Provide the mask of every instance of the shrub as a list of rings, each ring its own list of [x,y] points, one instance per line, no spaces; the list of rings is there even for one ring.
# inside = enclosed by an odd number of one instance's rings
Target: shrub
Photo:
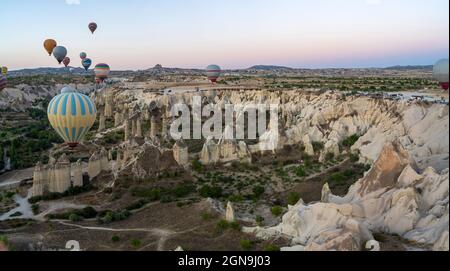
[[[265,219],[261,216],[259,215],[256,216],[256,221],[259,226],[263,226],[262,225]]]
[[[229,223],[229,227],[234,230],[240,230],[241,228],[240,224],[236,221],[232,221],[234,222]]]
[[[253,186],[252,192],[253,190],[254,195],[256,198],[260,198],[263,193],[264,195],[265,189],[265,188],[259,185],[258,185],[254,187]]]
[[[307,176],[306,169],[305,171],[304,167],[300,166],[295,169],[295,174],[299,177],[305,177]]]
[[[205,185],[200,188],[199,192],[202,197],[206,198],[210,197],[211,198],[218,198],[222,197],[222,188],[218,186],[215,186]]]
[[[270,244],[266,246],[264,250],[268,252],[271,252],[280,251],[280,248],[277,246],[273,244]]]
[[[296,192],[291,192],[288,194],[287,201],[289,205],[293,205],[297,204],[300,199],[300,194]]]
[[[281,215],[283,211],[283,208],[281,206],[277,205],[275,207],[274,205],[271,209],[271,213],[275,216],[277,217]]]
[[[201,216],[204,221],[210,220],[212,216],[211,214],[205,211],[201,213]]]
[[[136,248],[140,247],[141,245],[141,241],[138,239],[135,239],[131,240],[131,245]]]
[[[120,237],[116,235],[114,235],[114,237],[113,235],[111,239],[112,241],[112,242],[116,243],[120,241]]]
[[[35,215],[39,214],[40,210],[40,205],[38,204],[33,204],[31,207],[33,214]]]
[[[230,226],[228,222],[229,221],[227,221],[223,219],[221,220],[217,223],[217,228],[222,231],[227,230]]]
[[[253,246],[253,244],[251,240],[246,239],[242,239],[240,242],[240,245],[243,250],[251,250]]]
[[[72,213],[71,215],[70,213],[69,219],[70,221],[75,222],[81,221],[82,219],[81,217],[74,213]]]
[[[359,136],[355,134],[345,139],[344,140],[342,143],[343,146],[349,148],[353,146],[359,139]]]
[[[142,199],[139,200],[131,204],[127,207],[126,206],[126,210],[131,211],[136,210],[141,208],[148,203],[146,202],[148,201],[146,201]]]
[[[204,167],[202,163],[197,159],[195,160],[193,160],[192,165],[192,169],[195,171],[200,173],[204,171]]]
[[[324,148],[324,144],[321,142],[313,141],[315,142],[312,142],[313,149],[317,152],[323,150]]]

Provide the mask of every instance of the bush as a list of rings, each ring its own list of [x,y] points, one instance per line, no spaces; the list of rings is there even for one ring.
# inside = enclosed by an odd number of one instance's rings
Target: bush
[[[193,159],[192,165],[192,169],[195,171],[200,173],[204,171],[204,167],[198,159],[194,160]]]
[[[31,207],[33,214],[35,215],[39,214],[40,210],[40,205],[38,204],[33,204]]]
[[[287,201],[289,205],[293,205],[297,204],[300,199],[300,194],[296,192],[291,192],[288,194]]]
[[[268,252],[271,252],[280,251],[280,248],[277,246],[273,244],[270,244],[266,246],[264,250]]]
[[[238,230],[238,232],[241,228],[240,224],[236,221],[232,221],[234,222],[229,223],[230,228],[234,230]]]
[[[145,200],[141,199],[131,204],[127,207],[125,209],[129,211],[131,211],[136,210],[141,208],[147,204],[147,201]]]
[[[265,189],[265,188],[261,186],[257,185],[258,186],[253,187],[252,192],[253,190],[254,195],[256,198],[260,198],[263,193],[264,195]]]
[[[141,241],[138,239],[135,239],[131,240],[131,245],[136,248],[140,247],[141,245]]]
[[[259,215],[258,215],[256,217],[256,224],[257,222],[258,226],[262,226],[263,223],[265,219],[261,216]]]
[[[205,211],[201,213],[201,216],[204,221],[207,221],[211,219],[212,215],[209,213]]]
[[[316,142],[312,142],[312,145],[315,152],[316,152],[320,151],[324,149],[324,144],[321,142],[320,142],[314,141]]]
[[[82,218],[76,214],[74,213],[73,213],[69,215],[69,220],[73,222],[77,222],[82,220]]]
[[[282,214],[283,210],[284,209],[280,206],[276,205],[277,206],[273,206],[271,209],[271,213],[275,216],[278,217]]]
[[[353,146],[359,139],[359,136],[355,134],[345,139],[344,140],[342,143],[343,146],[349,148]]]
[[[296,176],[301,177],[306,177],[307,175],[306,170],[301,166],[300,166],[296,168],[295,172]]]
[[[113,235],[111,239],[112,241],[112,242],[116,243],[120,241],[120,237],[116,235],[114,235],[114,237]]]
[[[201,187],[199,191],[200,195],[205,198],[218,198],[222,197],[222,188],[218,186],[215,186],[205,185]]]
[[[252,249],[253,245],[252,241],[247,239],[244,239],[240,241],[240,245],[243,250],[247,250],[247,251]]]
[[[230,225],[229,225],[228,221],[227,221],[223,219],[221,220],[217,223],[217,228],[222,231],[226,230],[228,229]]]

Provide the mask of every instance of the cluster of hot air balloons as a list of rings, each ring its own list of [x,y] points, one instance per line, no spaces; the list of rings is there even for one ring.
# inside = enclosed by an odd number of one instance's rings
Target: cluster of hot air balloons
[[[434,77],[439,83],[442,88],[442,89],[447,90],[449,89],[449,59],[443,59],[439,61],[434,65],[433,69],[433,73]]]
[[[44,49],[48,52],[49,56],[53,55],[60,65],[62,62],[67,68],[72,60],[67,56],[67,49],[63,46],[58,46],[57,42],[53,39],[47,39],[44,43]],[[101,63],[96,66],[94,70],[96,81],[98,83],[102,83],[108,76],[110,72],[110,68],[107,64]],[[89,58],[87,58],[87,54],[85,52],[81,52],[80,55],[82,67],[87,71],[88,71],[92,64],[92,60]],[[98,26],[95,22],[90,22],[88,27],[92,34],[97,30]]]
[[[83,139],[94,123],[96,119],[97,110],[93,101],[87,96],[78,92],[74,89],[67,86],[62,89],[60,94],[53,98],[48,105],[47,113],[50,124],[59,135],[71,148],[75,148]]]

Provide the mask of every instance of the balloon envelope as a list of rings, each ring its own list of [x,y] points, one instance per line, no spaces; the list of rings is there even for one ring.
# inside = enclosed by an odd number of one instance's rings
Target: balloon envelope
[[[50,57],[54,49],[57,45],[57,42],[55,40],[51,39],[48,39],[44,41],[44,47],[47,52],[48,52],[48,53]]]
[[[94,70],[96,78],[100,80],[100,82],[103,82],[107,77],[108,79],[109,72],[110,74],[110,69],[109,65],[102,63],[96,65]]]
[[[80,53],[80,58],[83,60],[87,58],[87,54],[85,52],[81,52],[83,53]]]
[[[447,59],[442,59],[435,64],[433,68],[433,75],[435,79],[439,82],[443,89],[448,90],[449,86],[449,60]]]
[[[70,64],[70,60],[71,61],[69,57],[65,57],[63,61],[63,63],[65,66],[66,67]]]
[[[220,76],[221,72],[221,68],[217,65],[209,65],[206,69],[206,73],[208,78],[211,82],[215,83]]]
[[[92,33],[93,34],[96,30],[98,26],[97,25],[95,22],[91,22],[93,23],[90,23],[88,27],[89,27],[89,29]]]
[[[8,68],[4,66],[4,67],[1,68],[1,73],[5,76],[6,76],[8,72]]]
[[[6,88],[7,84],[7,80],[6,77],[1,74],[0,75],[0,91],[1,91]]]
[[[63,61],[67,54],[67,49],[65,47],[61,46],[58,46],[54,48],[53,53],[54,56],[57,60],[60,65],[62,61]]]
[[[74,89],[70,87],[65,87],[61,90],[61,94],[58,95],[51,100],[48,107],[47,112],[50,123],[55,130],[69,146],[74,147],[78,145],[89,131],[96,119],[97,110],[93,101],[87,96],[78,92]]]
[[[82,65],[85,69],[87,71],[92,64],[92,60],[88,58],[86,58],[82,60]]]

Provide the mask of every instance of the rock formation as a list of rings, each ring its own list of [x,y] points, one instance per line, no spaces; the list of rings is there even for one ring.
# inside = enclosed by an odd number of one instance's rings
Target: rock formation
[[[179,140],[174,144],[173,148],[173,152],[174,158],[181,167],[187,168],[189,165],[189,156],[188,147],[184,141],[185,140]]]
[[[262,238],[281,234],[292,237],[292,246],[302,250],[359,250],[369,241],[374,240],[372,233],[396,234],[407,240],[430,247],[435,250],[448,250],[449,204],[449,169],[445,170],[440,174],[430,167],[421,174],[417,173],[415,164],[399,143],[387,143],[373,167],[364,177],[352,186],[345,198],[332,195],[327,187],[324,188],[323,202],[306,205],[301,201],[289,209],[288,213],[283,216],[283,222],[276,227],[264,229],[258,228],[246,228],[245,231],[256,233]]]
[[[236,221],[234,211],[233,204],[230,202],[228,202],[227,205],[225,217],[226,221],[230,222],[234,222]]]

